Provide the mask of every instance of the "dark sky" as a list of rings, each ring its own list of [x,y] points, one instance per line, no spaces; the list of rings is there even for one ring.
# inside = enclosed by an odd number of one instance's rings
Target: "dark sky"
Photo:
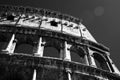
[[[82,18],[83,20],[84,25],[86,25],[86,26],[91,33],[95,38],[97,41],[105,45],[110,48],[111,52],[111,57],[114,62],[119,69],[120,69],[120,62],[119,64],[120,58],[120,52],[119,54],[120,46],[120,13],[120,0],[0,0],[0,4],[20,5],[24,6],[28,6],[44,8],[53,10],[68,14],[72,15],[76,17]]]

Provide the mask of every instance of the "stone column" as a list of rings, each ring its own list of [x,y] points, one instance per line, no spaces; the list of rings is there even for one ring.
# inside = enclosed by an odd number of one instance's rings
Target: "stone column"
[[[93,51],[88,48],[89,56],[88,54],[89,58],[89,62],[90,66],[95,67],[97,67],[93,56],[94,51]]]
[[[64,60],[69,61],[71,61],[70,49],[71,45],[66,42],[68,41],[65,41],[64,46],[65,44],[64,51]],[[71,73],[70,75],[71,71],[69,68],[66,68],[67,76],[68,76],[68,80],[71,80]]]
[[[85,59],[85,60],[86,63],[84,64],[89,65],[89,63],[88,58],[86,53],[84,57]]]
[[[71,45],[66,42],[68,41],[65,41],[64,46],[65,44],[64,53],[64,60],[71,61],[70,49]]]
[[[67,76],[68,76],[68,80],[72,80],[71,75],[71,70],[68,68],[66,68]]]
[[[5,52],[3,51],[8,52],[8,54],[13,54],[16,46],[17,39],[15,39],[15,34],[13,34],[11,38],[9,43],[8,44],[7,48],[4,50],[2,51]]]
[[[45,42],[42,42],[42,37],[40,37],[38,43],[36,53],[35,51],[34,56],[41,57],[43,57],[44,46]],[[31,80],[36,80],[37,73],[35,68],[33,74],[33,79]]]
[[[41,57],[43,57],[44,45],[46,43],[42,42],[42,37],[40,37],[38,43],[36,51],[34,54],[34,56]],[[33,79],[31,80],[36,80],[37,73],[35,68],[33,74]]]
[[[44,46],[45,42],[42,42],[42,37],[40,37],[39,40],[36,53],[33,54],[36,56],[43,57]]]
[[[108,69],[109,67],[110,72],[113,72],[113,68],[112,70],[111,67],[109,59],[106,57],[110,55],[110,53],[108,53],[104,54],[104,55],[106,59],[105,58]]]
[[[31,80],[36,80],[36,69],[34,69],[33,75],[33,79]]]

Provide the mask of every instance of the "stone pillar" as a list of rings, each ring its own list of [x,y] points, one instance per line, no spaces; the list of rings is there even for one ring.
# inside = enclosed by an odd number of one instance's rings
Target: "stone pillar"
[[[108,55],[109,57],[110,53],[107,53],[103,56],[105,56],[105,58],[107,58],[106,61],[107,67],[109,68],[110,72],[113,72],[113,69],[112,71],[109,59],[107,57]]]
[[[43,56],[44,46],[45,42],[42,42],[42,37],[40,37],[39,40],[36,53],[33,54],[36,56],[42,57]]]
[[[93,51],[88,48],[89,56],[88,54],[89,58],[89,62],[90,66],[95,67],[97,67],[93,56],[94,51]]]
[[[9,53],[7,54],[11,54],[14,53],[14,52],[16,45],[17,40],[15,38],[15,34],[13,34],[11,38],[9,43],[8,44],[7,48],[4,50],[2,50]]]
[[[86,53],[84,57],[85,59],[85,60],[86,63],[84,64],[89,65],[89,63],[88,58]]]
[[[64,51],[64,60],[69,61],[71,61],[70,49],[71,45],[66,42],[68,41],[65,41],[64,46],[65,44]],[[68,80],[71,80],[71,73],[70,75],[71,71],[69,68],[66,68],[67,76],[68,76]]]
[[[31,80],[36,80],[36,69],[34,69],[33,75],[33,79]]]
[[[65,46],[64,51],[65,49],[64,54],[64,60],[71,61],[70,49],[71,45],[67,43],[67,42],[66,40],[64,44]]]
[[[72,80],[71,75],[71,70],[68,68],[66,68],[67,76],[68,76],[68,80]]]
[[[107,55],[107,59],[109,60],[110,64],[108,65],[111,65],[114,72],[115,73],[119,74],[120,76],[120,72],[113,62],[111,58],[110,59],[109,55]]]
[[[38,43],[36,53],[35,51],[34,56],[41,57],[43,57],[44,46],[45,42],[42,42],[42,37],[40,37]],[[36,80],[37,73],[35,68],[33,74],[33,79],[31,80]]]

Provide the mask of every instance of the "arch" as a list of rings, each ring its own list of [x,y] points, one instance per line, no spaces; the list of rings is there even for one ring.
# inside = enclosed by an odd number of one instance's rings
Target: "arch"
[[[110,71],[106,61],[105,57],[99,53],[93,53],[93,56],[97,67],[104,70]]]
[[[62,43],[64,43],[62,41],[54,38],[47,37],[43,37],[43,41],[45,41],[46,42],[44,46],[47,47],[53,47],[57,49],[59,51],[60,51]]]
[[[86,63],[84,61],[84,57],[79,56],[78,53],[72,51],[71,54],[71,60],[77,62],[82,63]]]
[[[59,40],[51,38],[46,38],[46,37],[42,39],[46,42],[44,46],[43,56],[51,57],[60,58],[60,55],[61,43]]]
[[[76,46],[72,46],[70,50],[71,56],[71,60],[77,62],[85,64],[86,62],[85,63],[85,59],[84,56],[85,58],[85,53],[83,49],[80,47]]]
[[[34,53],[33,52],[33,46],[29,44],[25,43],[22,43],[18,45],[17,46],[14,52],[17,53],[30,54]]]
[[[34,46],[35,42],[34,44],[34,39],[31,38],[33,37],[26,35],[28,36],[24,35],[17,35],[16,39],[17,37],[17,42],[16,47],[14,51],[16,53],[30,54],[31,56],[33,53]]]

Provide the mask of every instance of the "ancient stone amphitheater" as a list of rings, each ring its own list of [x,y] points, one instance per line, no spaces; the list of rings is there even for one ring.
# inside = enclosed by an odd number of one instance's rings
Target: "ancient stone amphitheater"
[[[40,8],[25,7],[19,6],[11,6],[1,5],[0,8],[0,80],[120,80],[120,73],[116,66],[114,64],[110,57],[109,49],[103,45],[97,42],[89,32],[85,26],[81,23],[81,19],[79,19],[69,15],[54,11]]]

